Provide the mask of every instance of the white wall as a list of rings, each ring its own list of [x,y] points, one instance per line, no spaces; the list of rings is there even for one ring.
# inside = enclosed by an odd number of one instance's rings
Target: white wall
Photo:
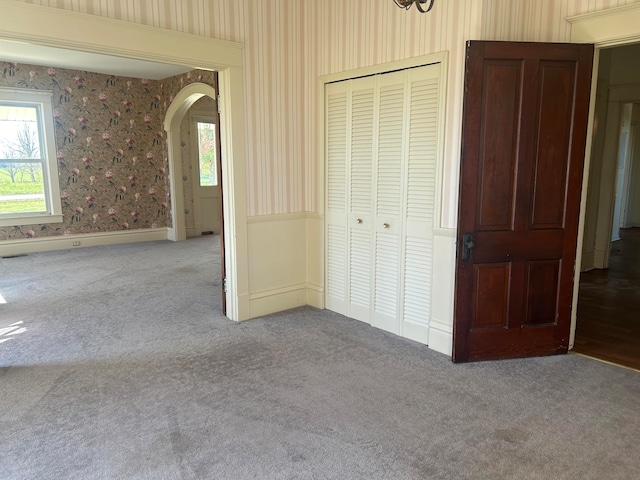
[[[635,124],[635,138],[633,142],[634,148],[630,157],[631,167],[629,183],[629,191],[627,211],[625,222],[627,227],[640,227],[640,104],[636,102],[633,106],[632,117],[632,124]]]
[[[596,238],[601,177],[601,173],[605,143],[609,97],[609,87],[611,72],[611,49],[601,51],[599,61],[593,132],[593,138],[591,147],[586,209],[582,253],[581,271],[587,271],[595,268],[596,248]]]
[[[624,103],[640,99],[640,66],[636,59],[640,57],[640,44],[603,49],[600,53],[600,63],[598,75],[598,86],[591,153],[582,254],[581,270],[585,271],[595,268],[606,268],[608,264],[614,212],[615,184],[617,176],[618,152],[623,106]]]
[[[632,103],[625,103],[622,109],[622,115],[619,136],[616,164],[614,195],[614,206],[611,237],[612,242],[620,240],[620,231],[623,221],[623,210],[626,210],[626,200],[628,188],[628,181],[629,165],[628,158],[630,146]]]

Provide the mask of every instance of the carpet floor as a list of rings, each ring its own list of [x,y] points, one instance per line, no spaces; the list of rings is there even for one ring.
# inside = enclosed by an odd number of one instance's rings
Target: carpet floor
[[[206,237],[179,243],[162,242],[87,248],[0,259],[0,339],[0,479],[237,479],[637,479],[640,471],[640,373],[575,355],[457,365],[448,358],[421,345],[333,313],[306,307],[236,324],[220,314],[218,237]]]

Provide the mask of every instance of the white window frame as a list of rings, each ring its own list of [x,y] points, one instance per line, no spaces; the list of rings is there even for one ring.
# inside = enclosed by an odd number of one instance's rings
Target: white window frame
[[[60,195],[59,179],[54,129],[52,99],[53,92],[42,90],[8,89],[0,87],[0,103],[7,105],[23,106],[36,108],[41,154],[44,159],[43,164],[43,178],[45,193],[46,212],[23,212],[11,214],[0,214],[0,226],[16,226],[38,224],[61,223],[63,219],[62,207]]]

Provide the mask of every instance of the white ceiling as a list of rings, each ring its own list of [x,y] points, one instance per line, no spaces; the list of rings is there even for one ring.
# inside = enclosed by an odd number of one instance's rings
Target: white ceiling
[[[120,57],[62,49],[0,39],[0,61],[7,61],[28,64],[94,72],[120,76],[158,80],[190,71],[193,68],[140,60],[136,60]]]

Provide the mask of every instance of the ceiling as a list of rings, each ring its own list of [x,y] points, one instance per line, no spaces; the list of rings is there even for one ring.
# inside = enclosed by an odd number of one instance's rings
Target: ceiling
[[[121,57],[77,51],[31,44],[0,39],[0,61],[5,61],[36,65],[87,71],[111,75],[158,80],[188,72],[194,68],[189,67],[172,65],[156,62],[137,60]]]

